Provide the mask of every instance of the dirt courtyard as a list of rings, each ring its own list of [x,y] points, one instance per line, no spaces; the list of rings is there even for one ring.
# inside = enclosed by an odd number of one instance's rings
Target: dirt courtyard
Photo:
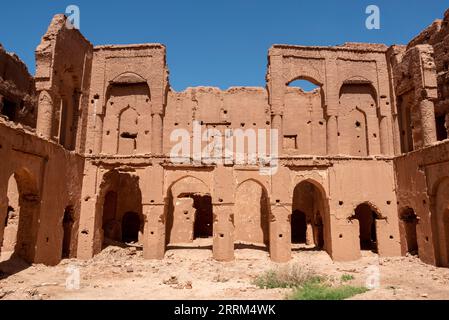
[[[180,299],[195,300],[210,299],[214,300],[229,299],[255,300],[262,299],[274,300],[286,299],[292,289],[260,289],[253,284],[254,279],[266,271],[278,268],[282,265],[271,262],[266,251],[243,245],[237,246],[235,252],[236,261],[224,263],[213,261],[209,240],[201,240],[187,246],[179,247],[170,247],[164,261],[144,260],[140,248],[109,246],[90,261],[64,260],[58,265],[53,267],[35,264],[30,266],[18,260],[7,260],[0,263],[0,299],[9,300],[14,299],[61,300],[86,299],[90,300],[103,299],[168,299],[173,300]],[[415,257],[378,258],[376,254],[365,251],[362,259],[354,262],[333,262],[326,252],[303,248],[298,248],[293,253],[291,264],[314,270],[318,273],[339,281],[343,275],[351,275],[350,285],[365,285],[367,276],[367,266],[378,265],[380,269],[380,287],[354,297],[352,299],[449,299],[449,269],[437,268],[425,264]],[[77,266],[80,274],[80,288],[75,290],[66,289],[66,280],[72,266]],[[7,259],[4,254],[3,260]]]

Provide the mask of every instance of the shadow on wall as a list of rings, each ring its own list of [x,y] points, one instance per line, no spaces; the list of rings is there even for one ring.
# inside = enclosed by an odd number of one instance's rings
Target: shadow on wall
[[[4,228],[3,238],[1,242],[1,253],[2,259],[8,259],[0,263],[0,272],[2,277],[8,276],[21,271],[26,268],[33,262],[35,252],[38,223],[39,209],[40,209],[39,194],[35,177],[26,168],[21,168],[14,173],[10,178],[8,182],[7,197],[8,202]]]

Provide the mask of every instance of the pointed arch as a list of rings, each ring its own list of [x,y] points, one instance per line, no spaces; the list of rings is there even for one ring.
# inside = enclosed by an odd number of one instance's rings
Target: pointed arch
[[[328,202],[325,190],[321,184],[314,179],[309,178],[298,182],[293,190],[292,203],[292,212],[290,216],[292,243],[304,243],[307,245],[313,245],[317,248],[326,250],[330,255],[331,249],[331,243],[330,220]]]

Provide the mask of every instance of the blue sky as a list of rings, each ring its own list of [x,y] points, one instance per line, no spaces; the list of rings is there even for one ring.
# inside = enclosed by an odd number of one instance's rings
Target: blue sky
[[[434,20],[443,17],[444,12],[449,6],[449,1],[437,0],[317,0],[313,1],[307,0],[181,0],[177,1],[129,0],[125,1],[45,0],[26,1],[16,0],[2,3],[0,26],[0,41],[7,51],[15,52],[25,61],[33,75],[35,70],[34,51],[54,14],[64,12],[67,5],[74,4],[79,6],[81,11],[81,31],[94,45],[160,42],[167,46],[167,58],[170,71],[170,83],[175,90],[179,91],[191,86],[215,86],[225,89],[231,86],[264,86],[267,61],[267,50],[272,44],[279,43],[305,45],[334,45],[352,41],[392,44],[405,44]],[[369,30],[365,28],[365,8],[371,4],[379,5],[381,12],[381,30]]]

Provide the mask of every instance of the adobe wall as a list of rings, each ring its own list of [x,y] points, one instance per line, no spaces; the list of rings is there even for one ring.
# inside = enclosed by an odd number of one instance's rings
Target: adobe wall
[[[167,244],[192,241],[194,197],[210,197],[210,209],[213,213],[213,255],[218,260],[233,259],[234,243],[245,242],[268,248],[274,261],[288,261],[291,253],[291,212],[296,208],[308,211],[310,228],[314,228],[315,218],[322,220],[323,246],[336,260],[350,260],[360,258],[359,225],[352,217],[357,206],[367,202],[381,217],[378,222],[379,253],[386,256],[400,254],[394,188],[385,189],[385,184],[394,186],[392,159],[394,137],[390,113],[390,91],[384,46],[351,44],[343,47],[315,48],[274,46],[270,51],[269,88],[236,87],[225,90],[209,87],[189,88],[181,93],[169,89],[164,46],[157,44],[138,45],[96,47],[94,51],[90,97],[86,149],[88,153],[84,175],[78,248],[78,258],[90,258],[101,250],[105,238],[118,238],[122,231],[121,220],[125,211],[137,212],[144,227],[139,238],[146,258],[163,258]],[[240,165],[234,162],[225,166],[192,162],[175,163],[167,156],[177,141],[169,140],[174,129],[185,129],[192,135],[194,121],[199,121],[202,130],[214,129],[223,134],[226,129],[236,130],[280,128],[282,146],[279,172],[273,176],[261,176],[258,166]],[[286,86],[290,81],[302,77],[319,84],[319,89],[309,92]],[[279,122],[275,101],[280,91],[271,92],[279,74],[282,85],[282,105]],[[311,191],[305,199],[295,199],[295,187],[303,182]],[[328,131],[329,111],[334,113],[337,127],[334,137]],[[108,200],[116,196],[114,214],[110,215]],[[274,65],[277,55],[285,55],[285,65]],[[321,74],[309,73],[323,70]],[[123,188],[131,183],[133,188]]]
[[[411,252],[414,240],[420,257],[424,262],[444,266],[449,265],[449,220],[447,199],[449,183],[446,173],[448,144],[436,142],[447,138],[447,12],[444,20],[437,21],[407,46],[392,46],[351,43],[334,47],[272,46],[268,52],[267,87],[232,87],[226,90],[210,87],[196,87],[177,92],[170,88],[165,46],[158,44],[92,46],[78,31],[67,28],[65,16],[56,15],[37,49],[36,91],[39,97],[36,133],[0,120],[1,149],[10,167],[0,172],[1,213],[11,212],[5,200],[10,190],[15,190],[10,178],[15,171],[18,187],[27,186],[21,198],[10,194],[8,201],[32,218],[21,250],[28,260],[56,264],[69,245],[69,255],[86,260],[100,252],[108,241],[127,241],[127,228],[138,222],[137,238],[129,240],[142,246],[145,259],[162,259],[167,248],[188,243],[199,237],[211,237],[213,258],[226,261],[234,259],[234,249],[243,243],[267,251],[275,262],[287,262],[291,256],[296,219],[304,218],[304,242],[326,250],[334,260],[357,260],[366,240],[374,242],[379,256],[394,256]],[[179,141],[171,139],[176,129],[186,129],[193,150],[194,122],[199,122],[202,131],[213,129],[215,135],[252,129],[274,129],[278,131],[279,167],[275,175],[261,175],[259,165],[240,164],[235,161],[221,164],[170,158],[170,152]],[[309,93],[291,86],[298,79],[308,80],[319,87]],[[197,228],[198,219],[210,219]],[[36,251],[26,249],[36,242]],[[67,224],[67,212],[74,220]],[[211,141],[201,141],[202,149]]]
[[[165,58],[165,46],[158,44],[143,44],[141,45],[117,46],[103,46],[95,47],[92,68],[92,76],[90,90],[90,102],[87,108],[87,112],[90,116],[87,122],[86,154],[123,154],[127,155],[135,153],[144,154],[154,153],[159,155],[162,151],[162,123],[164,115],[166,102],[166,93],[168,89],[168,73]],[[132,107],[128,107],[131,101],[136,102]],[[133,147],[135,142],[130,140],[136,140],[136,152]],[[122,116],[124,121],[120,121]]]
[[[19,195],[9,195],[11,201],[14,196],[19,199],[15,212],[18,217],[18,223],[16,253],[29,262],[42,263],[53,265],[58,264],[62,256],[63,234],[63,218],[65,209],[69,206],[74,206],[73,220],[78,221],[79,216],[81,184],[84,161],[81,157],[64,150],[61,146],[42,139],[21,126],[13,123],[0,120],[0,156],[3,164],[0,171],[0,221],[5,221],[8,206],[8,186],[13,180],[17,184]],[[76,257],[77,229],[76,222],[73,226],[72,236],[70,244],[71,257]],[[0,226],[0,239],[3,239],[4,222]]]
[[[289,127],[287,117],[289,112],[286,103],[288,96],[285,89],[288,84],[298,79],[305,79],[321,87],[322,106],[326,123],[326,155],[351,155],[356,156],[379,155],[394,155],[396,148],[397,140],[392,113],[393,102],[387,65],[386,52],[388,47],[381,45],[359,44],[348,44],[338,47],[310,47],[279,45],[274,45],[269,52],[269,64],[267,76],[267,84],[270,97],[272,128],[276,128],[281,132]],[[288,145],[287,131],[280,135],[279,146]]]

